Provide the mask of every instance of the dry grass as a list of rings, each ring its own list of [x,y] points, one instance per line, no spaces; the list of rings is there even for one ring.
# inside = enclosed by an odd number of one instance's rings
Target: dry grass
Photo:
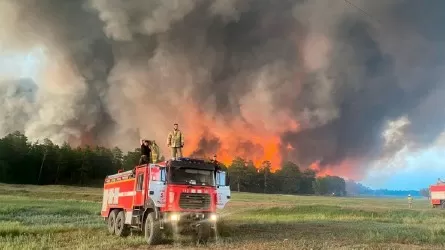
[[[444,211],[430,208],[427,200],[416,200],[413,209],[408,209],[406,199],[384,199],[321,197],[233,193],[233,199],[221,214],[223,218],[220,229],[220,237],[217,243],[206,246],[193,246],[186,240],[176,243],[169,243],[149,249],[202,249],[206,248],[217,249],[445,249],[445,224]],[[99,215],[101,196],[101,189],[57,186],[43,186],[0,185],[0,248],[7,249],[143,249],[147,248],[141,236],[134,235],[124,239],[108,235],[106,231],[106,225]]]

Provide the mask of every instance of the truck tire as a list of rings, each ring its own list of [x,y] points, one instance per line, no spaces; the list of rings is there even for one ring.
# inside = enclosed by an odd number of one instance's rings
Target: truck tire
[[[445,209],[445,200],[441,200],[441,209]]]
[[[162,239],[162,234],[159,223],[155,218],[154,212],[151,212],[147,214],[147,215],[144,222],[144,237],[147,242],[148,245],[155,245],[160,243]]]
[[[116,213],[116,210],[112,210],[109,214],[107,222],[108,231],[110,234],[114,234],[115,232]]]
[[[128,236],[130,234],[130,230],[129,226],[125,224],[125,214],[123,210],[122,210],[120,211],[119,211],[115,220],[115,233],[117,236],[124,237]]]

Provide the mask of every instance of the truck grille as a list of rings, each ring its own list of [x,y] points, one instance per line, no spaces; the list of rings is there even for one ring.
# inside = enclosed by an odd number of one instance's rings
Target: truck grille
[[[209,208],[210,204],[210,196],[209,194],[199,193],[181,193],[179,200],[179,205],[181,209],[205,209]]]

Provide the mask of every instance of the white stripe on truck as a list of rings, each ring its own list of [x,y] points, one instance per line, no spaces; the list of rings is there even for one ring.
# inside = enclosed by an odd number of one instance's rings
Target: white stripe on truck
[[[128,192],[120,192],[118,196],[120,197],[127,196],[133,196],[137,193],[135,191],[132,191]]]
[[[434,192],[435,191],[431,192],[431,199],[445,199],[445,191],[436,191]]]

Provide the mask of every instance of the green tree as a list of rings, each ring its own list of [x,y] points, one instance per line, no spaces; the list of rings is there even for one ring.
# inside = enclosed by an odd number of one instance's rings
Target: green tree
[[[272,177],[271,168],[271,162],[269,161],[264,161],[261,166],[257,171],[259,173],[258,180],[260,184],[260,188],[264,190],[262,191],[265,193],[269,193],[273,191],[273,185],[271,185],[273,179],[270,177]],[[259,180],[263,179],[262,180],[262,181]]]
[[[129,170],[132,169],[139,164],[139,160],[141,155],[140,150],[140,148],[136,148],[135,150],[127,153],[123,158],[123,167],[125,170]]]
[[[47,139],[31,143],[24,135],[18,132],[14,132],[0,139],[0,182],[22,184],[38,184],[93,185],[102,184],[106,175],[113,174],[122,168],[129,170],[134,168],[138,164],[140,156],[140,148],[124,153],[117,147],[110,149],[98,146],[94,147],[81,147],[73,148],[67,143],[59,146]],[[259,166],[255,166],[252,161],[247,161],[239,157],[234,159],[228,167],[222,166],[229,174],[231,181],[231,189],[246,192],[256,192],[298,194],[314,194],[326,195],[330,194],[345,195],[345,180],[339,177],[330,176],[315,178],[315,172],[311,170],[305,170],[301,172],[298,166],[291,162],[287,162],[273,174],[271,170],[272,166],[269,161],[265,161]]]
[[[285,162],[287,163],[283,164],[282,168],[275,173],[276,177],[277,192],[282,193],[291,194],[298,193],[300,189],[302,180],[301,173],[298,166],[295,164],[291,162]]]
[[[314,189],[316,194],[325,195],[329,195],[342,196],[346,195],[346,184],[344,179],[340,177],[334,176],[327,176],[323,177],[318,177],[314,183]]]
[[[112,151],[112,154],[113,158],[112,163],[117,169],[121,169],[123,165],[124,154],[123,153],[121,149],[117,147],[114,147]]]
[[[316,172],[310,169],[306,169],[302,172],[302,176],[300,186],[298,193],[303,194],[314,194],[313,182],[316,180]]]
[[[237,192],[243,191],[244,187],[244,175],[247,163],[242,159],[241,158],[237,158],[235,159],[234,159],[229,167],[229,171],[228,171],[231,177],[231,181],[230,186],[231,184],[231,189],[234,190],[239,191]]]

